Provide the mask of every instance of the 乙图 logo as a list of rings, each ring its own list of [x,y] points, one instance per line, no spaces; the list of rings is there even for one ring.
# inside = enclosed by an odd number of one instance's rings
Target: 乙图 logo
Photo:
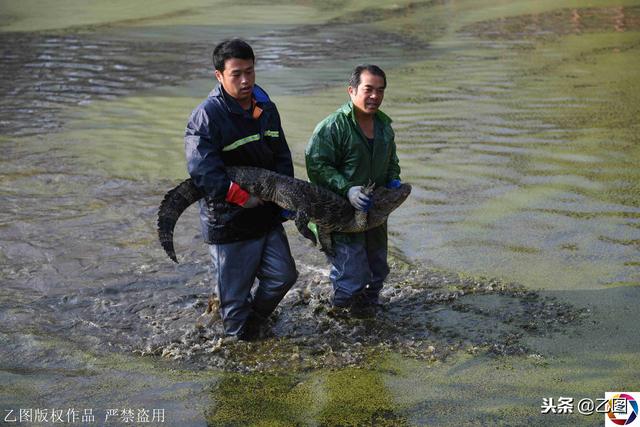
[[[636,422],[638,419],[639,408],[638,407],[638,400],[634,396],[640,396],[640,393],[636,392],[606,392],[605,397],[607,400],[607,411],[605,414],[605,426],[627,426],[631,425],[636,426],[640,426],[640,421]]]

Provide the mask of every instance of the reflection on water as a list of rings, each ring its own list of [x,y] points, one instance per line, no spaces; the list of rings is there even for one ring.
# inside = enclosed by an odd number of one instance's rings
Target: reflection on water
[[[104,40],[89,34],[57,35],[22,33],[0,34],[0,42],[5,46],[0,71],[4,75],[13,77],[0,82],[1,103],[0,110],[5,135],[39,135],[58,130],[61,125],[56,113],[60,107],[81,105],[92,100],[114,98],[128,95],[135,91],[166,84],[171,85],[193,78],[201,77],[202,67],[198,67],[200,58],[184,56],[185,45],[165,42],[161,43],[147,42],[143,43],[121,40]]]
[[[0,113],[5,135],[37,135],[62,129],[58,110],[64,106],[81,106],[95,100],[111,100],[148,89],[163,86],[173,86],[193,80],[212,77],[210,53],[213,43],[187,41],[179,42],[139,39],[144,33],[133,31],[139,38],[130,39],[115,32],[103,34],[80,32],[70,35],[64,34],[0,33],[0,42],[5,46],[0,69],[1,74],[14,77],[0,81]],[[305,26],[305,31],[291,30],[271,31],[255,39],[247,38],[259,55],[258,69],[313,67],[325,67],[328,57],[335,64],[354,61],[358,58],[382,57],[383,61],[392,63],[405,57],[414,49],[424,50],[425,43],[406,40],[394,34],[377,31],[364,41],[358,42],[359,51],[357,55],[342,46],[354,44],[363,29],[358,25],[346,27],[334,25]],[[288,82],[287,89],[296,93],[317,89],[336,82],[331,80]],[[216,38],[220,38],[221,34],[204,30]],[[195,31],[189,27],[184,32]]]
[[[341,324],[325,315],[329,283],[318,279],[325,273],[326,261],[291,232],[293,249],[303,274],[272,325],[276,337],[252,348],[219,345],[216,327],[203,331],[193,326],[211,287],[194,209],[176,228],[176,244],[186,261],[176,267],[166,260],[156,241],[155,214],[162,196],[184,172],[180,137],[187,115],[211,87],[209,56],[212,43],[234,29],[191,25],[83,29],[50,33],[0,33],[3,49],[0,113],[2,157],[0,161],[0,307],[3,377],[13,384],[55,382],[55,376],[94,375],[90,354],[114,350],[179,358],[195,366],[247,370],[288,366],[299,370],[356,365],[387,351],[433,362],[458,351],[539,356],[536,345],[587,313],[510,283],[549,290],[598,291],[622,303],[633,299],[633,286],[612,295],[602,288],[640,283],[640,188],[638,122],[640,115],[640,9],[637,5],[537,10],[533,4],[522,14],[500,15],[509,2],[481,10],[483,19],[472,19],[478,8],[473,2],[443,1],[388,4],[362,12],[338,2],[335,8],[323,8],[328,24],[266,28],[249,39],[257,51],[260,80],[279,103],[299,172],[304,143],[317,121],[345,100],[343,83],[354,62],[377,62],[387,69],[390,82],[384,109],[394,120],[404,179],[413,185],[412,197],[390,219],[390,238],[395,259],[425,266],[413,275],[403,271],[391,278],[385,293],[391,307],[377,324]],[[283,380],[273,386],[281,397],[293,389],[320,396],[338,406],[343,402],[328,383],[343,381],[339,375],[309,389]],[[400,420],[387,394],[377,408],[362,409],[373,420]],[[490,289],[491,280],[464,279],[455,274],[431,271],[430,267],[506,279]],[[227,419],[238,408],[223,400],[208,416],[212,422]],[[334,415],[316,401],[312,416],[331,424]],[[415,419],[431,421],[422,402],[413,409]],[[303,399],[282,407],[292,413],[307,402]],[[26,387],[20,400],[27,403],[34,393]],[[217,390],[242,390],[222,381]],[[638,341],[625,340],[630,353]],[[603,297],[584,298],[586,306]]]

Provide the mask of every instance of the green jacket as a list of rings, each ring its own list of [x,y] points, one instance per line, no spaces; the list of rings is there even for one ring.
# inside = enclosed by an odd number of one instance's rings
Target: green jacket
[[[371,146],[356,121],[352,103],[348,102],[319,123],[316,127],[305,151],[306,170],[310,181],[345,197],[350,187],[374,182],[378,186],[384,186],[391,180],[400,178],[400,169],[391,121],[387,115],[380,111],[376,113],[374,125],[374,142]],[[374,237],[376,246],[386,243],[386,224],[369,233],[369,238]],[[352,242],[358,239],[364,239],[364,233],[334,233],[334,239],[345,242]]]

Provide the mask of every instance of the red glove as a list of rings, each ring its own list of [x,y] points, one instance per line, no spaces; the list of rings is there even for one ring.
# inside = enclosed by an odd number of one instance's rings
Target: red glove
[[[248,192],[244,190],[236,183],[232,181],[229,187],[229,189],[225,199],[228,202],[236,204],[242,206],[249,200],[250,196]]]

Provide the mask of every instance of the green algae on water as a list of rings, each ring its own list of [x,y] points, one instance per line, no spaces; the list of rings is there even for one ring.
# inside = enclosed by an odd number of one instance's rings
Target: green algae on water
[[[230,374],[224,377],[212,390],[214,405],[207,413],[207,420],[212,425],[249,425],[272,426],[305,425],[340,425],[345,426],[368,425],[393,426],[406,425],[406,419],[398,413],[393,397],[388,393],[380,373],[375,370],[357,369],[351,368],[338,371],[317,371],[311,374],[288,374],[281,375],[257,374],[248,375]]]

